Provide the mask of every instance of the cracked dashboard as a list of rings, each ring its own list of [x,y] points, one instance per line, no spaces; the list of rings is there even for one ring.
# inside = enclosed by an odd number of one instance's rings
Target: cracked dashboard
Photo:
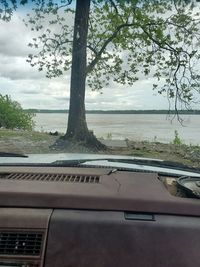
[[[119,171],[114,172],[110,169],[51,167],[7,167],[0,167],[0,267],[91,267],[116,267],[120,266],[153,267],[184,267],[200,265],[199,251],[200,239],[200,204],[198,199],[179,197],[171,194],[166,185],[156,173],[127,172]]]

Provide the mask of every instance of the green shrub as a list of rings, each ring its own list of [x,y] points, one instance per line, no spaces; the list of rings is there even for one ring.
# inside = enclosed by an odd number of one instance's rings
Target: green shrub
[[[177,130],[174,131],[174,135],[175,135],[172,143],[175,145],[181,145],[182,143],[181,139],[180,138]]]
[[[0,128],[13,129],[15,129],[32,130],[34,125],[33,118],[34,114],[30,113],[24,111],[19,103],[15,101],[12,101],[10,97],[7,95],[4,96],[0,94]]]

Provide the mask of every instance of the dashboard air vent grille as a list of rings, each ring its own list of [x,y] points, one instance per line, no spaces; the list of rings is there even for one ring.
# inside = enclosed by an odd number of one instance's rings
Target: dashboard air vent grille
[[[56,174],[38,173],[12,173],[8,174],[0,175],[0,179],[18,180],[35,181],[54,182],[68,182],[87,183],[99,183],[100,179],[100,176],[92,175],[78,175],[72,174]]]
[[[40,255],[42,244],[43,239],[43,235],[42,233],[20,232],[13,232],[1,231],[0,234],[0,254],[3,255],[25,255],[36,256]]]

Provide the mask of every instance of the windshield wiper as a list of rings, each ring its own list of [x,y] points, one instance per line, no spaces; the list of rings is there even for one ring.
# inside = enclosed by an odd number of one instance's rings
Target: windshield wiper
[[[82,159],[74,160],[59,160],[51,163],[51,165],[57,166],[70,167],[85,166],[89,165],[90,162],[101,161],[105,161],[119,163],[131,164],[135,164],[149,166],[154,167],[167,168],[174,169],[191,171],[196,172],[200,172],[200,169],[198,168],[191,167],[181,163],[168,161],[164,161],[149,159],[136,159],[138,158],[132,159],[112,158],[105,158],[107,157],[103,158]],[[86,165],[81,165],[85,163],[89,163]]]
[[[17,153],[2,152],[0,152],[0,157],[15,157],[28,158],[28,156],[23,154]]]
[[[136,164],[149,166],[165,168],[175,169],[191,171],[200,172],[200,169],[198,168],[193,167],[186,165],[182,163],[170,161],[162,160],[164,161],[157,160],[159,161],[148,159],[120,159],[120,161],[116,159],[111,159],[111,162],[117,162],[129,164]]]
[[[55,166],[70,167],[75,167],[80,165],[86,162],[98,161],[103,160],[108,160],[103,158],[102,159],[98,158],[96,159],[81,159],[75,160],[77,159],[73,160],[58,160],[51,163],[50,162],[51,167],[52,165]]]

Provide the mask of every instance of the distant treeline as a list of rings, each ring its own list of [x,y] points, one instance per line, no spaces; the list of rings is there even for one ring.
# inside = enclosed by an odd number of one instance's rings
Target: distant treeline
[[[172,114],[172,115],[176,113],[176,111],[174,110],[168,111],[170,110],[87,110],[86,113],[89,114]],[[24,109],[28,112],[35,113],[68,113],[68,110],[58,110],[40,109]],[[181,115],[195,115],[200,114],[200,110],[180,110],[177,112]]]

